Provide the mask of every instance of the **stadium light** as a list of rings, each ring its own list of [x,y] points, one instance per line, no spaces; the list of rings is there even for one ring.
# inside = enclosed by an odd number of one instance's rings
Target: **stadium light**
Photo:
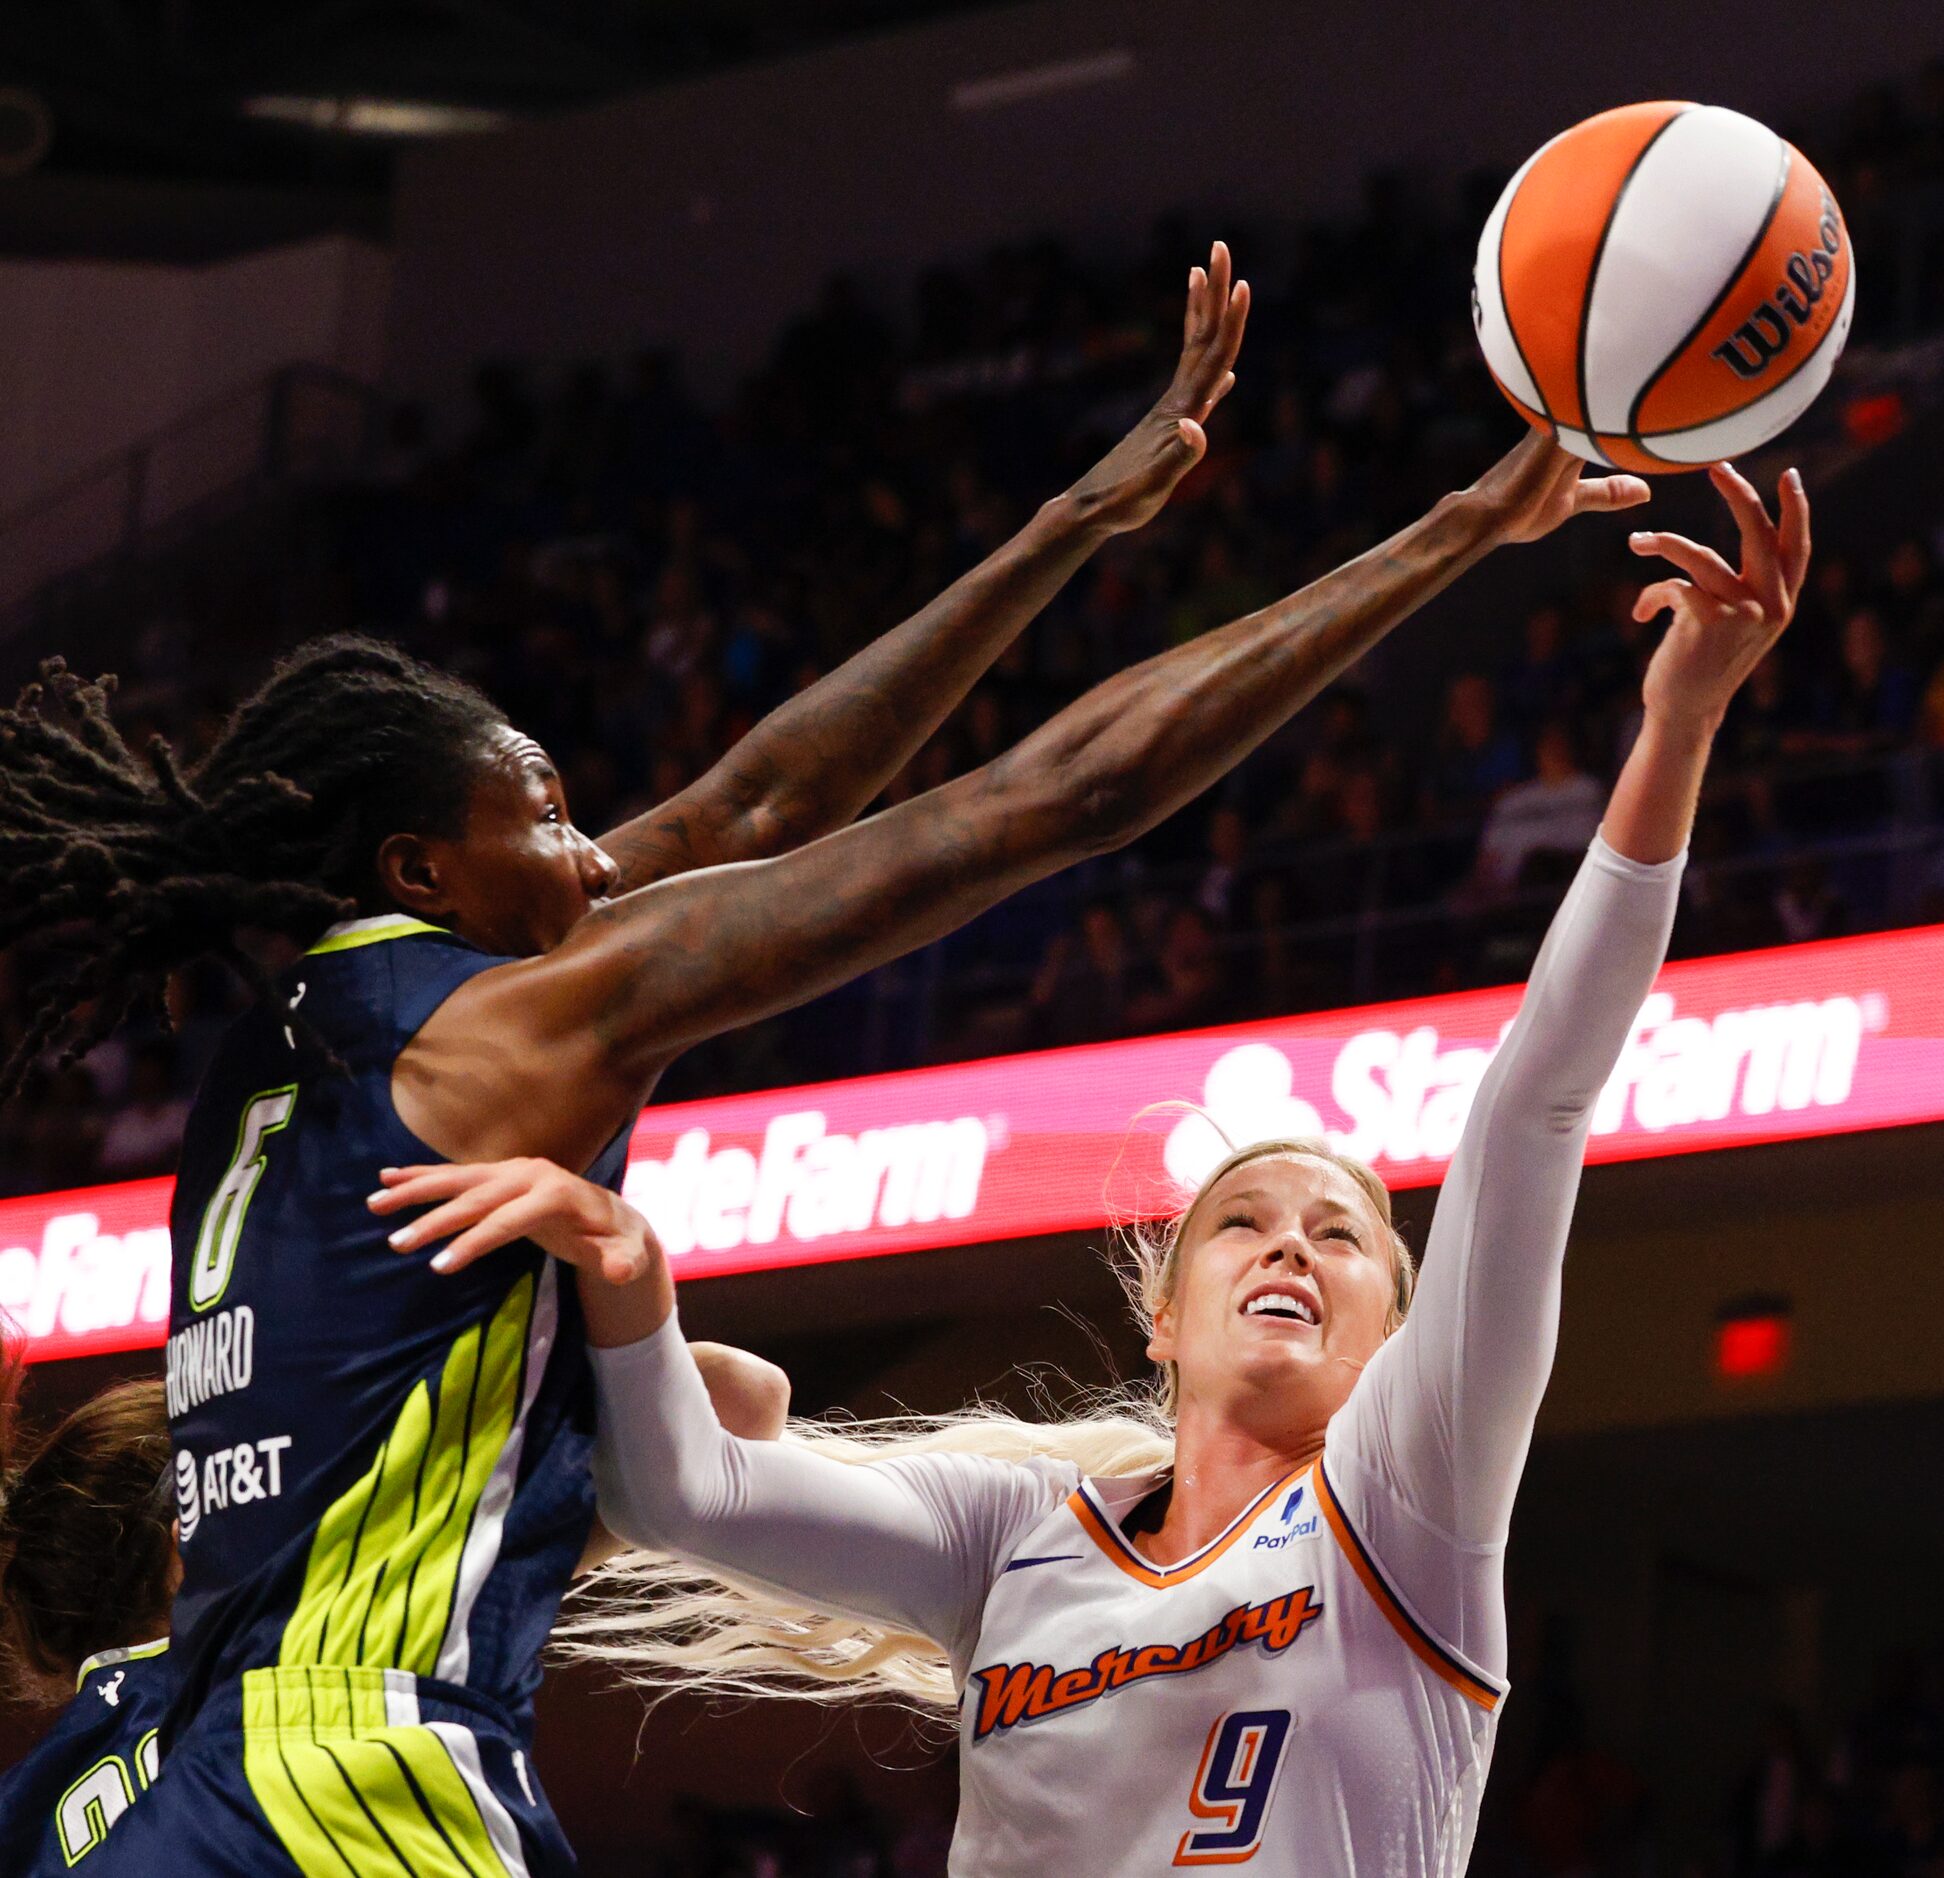
[[[461,134],[496,129],[511,121],[511,113],[487,108],[426,101],[359,96],[260,95],[243,101],[242,114],[260,120],[285,123],[320,131],[383,137],[422,137]]]

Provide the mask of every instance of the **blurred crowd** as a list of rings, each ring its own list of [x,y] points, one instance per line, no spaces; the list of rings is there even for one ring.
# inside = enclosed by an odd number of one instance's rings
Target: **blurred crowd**
[[[507,362],[481,367],[463,423],[408,404],[392,412],[367,477],[317,498],[304,554],[273,577],[212,566],[124,631],[122,715],[197,751],[273,646],[337,625],[379,630],[478,680],[556,755],[577,821],[596,831],[683,788],[771,708],[930,598],[1006,538],[1132,423],[1168,373],[1195,230],[1164,224],[1143,256],[1089,256],[1029,240],[918,278],[900,320],[845,278],[781,335],[768,362],[724,402],[698,401],[668,352],[540,374]],[[1133,849],[1028,893],[936,948],[818,1004],[697,1052],[664,1085],[684,1096],[1362,1001],[1518,976],[1631,735],[1654,629],[1631,618],[1638,571],[1605,562],[1447,644],[1403,635],[1210,794]],[[886,793],[899,801],[987,760],[1103,675],[1272,600],[1362,549],[1477,472],[1516,433],[1479,360],[1467,315],[1471,246],[1502,178],[1472,177],[1445,203],[1395,173],[1372,178],[1359,215],[1236,244],[1266,258],[1239,388],[1215,421],[1211,454],[1157,524],[1108,548],[1049,608]],[[1912,532],[1856,550],[1826,531],[1799,621],[1727,725],[1677,946],[1709,952],[1944,916],[1937,796],[1944,716],[1944,498]],[[218,973],[176,986],[177,1034],[128,1036],[57,1072],[0,1120],[0,1191],[27,1191],[166,1170],[194,1077],[238,992]],[[1944,193],[1944,61],[1906,88],[1874,91],[1806,143],[1849,210],[1864,280],[1896,278],[1898,292],[1861,300],[1860,340],[1944,327],[1944,216],[1912,222],[1908,207]],[[0,958],[0,1036],[16,1031],[33,957]]]
[[[1869,1700],[1821,1741],[1789,1709],[1778,1706],[1748,1745],[1737,1777],[1699,1817],[1674,1820],[1640,1771],[1590,1737],[1570,1683],[1542,1670],[1527,1698],[1537,1709],[1527,1765],[1500,1755],[1470,1870],[1484,1878],[1944,1878],[1944,1697],[1936,1658],[1906,1651],[1883,1659]],[[951,1757],[948,1752],[899,1779],[878,1805],[842,1769],[827,1766],[806,1780],[788,1809],[720,1810],[690,1799],[677,1802],[673,1831],[645,1863],[631,1852],[627,1869],[661,1878],[941,1878],[956,1801]],[[587,1859],[590,1878],[601,1878],[606,1868],[597,1853]]]
[[[1496,1828],[1482,1840],[1474,1871],[1514,1878],[1756,1878],[1944,1878],[1944,1665],[1934,1649],[1895,1651],[1877,1661],[1872,1692],[1852,1716],[1819,1737],[1784,1703],[1772,1708],[1718,1804],[1689,1821],[1667,1818],[1650,1783],[1626,1761],[1590,1740],[1569,1687],[1541,1679],[1537,1753],[1531,1768],[1498,1798]]]

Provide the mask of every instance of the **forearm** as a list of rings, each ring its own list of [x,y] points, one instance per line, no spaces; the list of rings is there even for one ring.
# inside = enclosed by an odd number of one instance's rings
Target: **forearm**
[[[1649,713],[1618,777],[1602,826],[1603,837],[1620,855],[1648,865],[1673,859],[1686,848],[1693,826],[1715,728],[1704,720],[1684,723]]]
[[[1555,1349],[1564,1254],[1593,1109],[1625,1047],[1666,948],[1682,872],[1678,858],[1645,865],[1596,841],[1549,931],[1512,1029],[1482,1079],[1438,1200],[1416,1300],[1361,1409],[1391,1485],[1431,1523],[1467,1544],[1491,1544],[1503,1535]]]
[[[926,1494],[918,1477],[882,1467],[847,1465],[794,1444],[735,1440],[720,1427],[678,1321],[669,1321],[655,1335],[625,1349],[595,1352],[600,1426],[593,1464],[601,1519],[633,1544],[681,1555],[819,1608],[892,1621],[944,1642],[955,1633],[971,1576],[971,1556],[947,1503]],[[935,1460],[934,1472],[971,1465],[970,1456]]]
[[[923,609],[769,714],[698,785],[603,838],[622,870],[624,890],[692,867],[780,854],[851,822],[916,754],[1008,646],[1107,538],[1082,502],[1069,494],[1046,504],[1020,532]]]
[[[1140,665],[1094,689],[1004,756],[944,787],[770,861],[698,871],[619,898],[589,917],[558,950],[523,971],[545,985],[559,1047],[591,1052],[601,1076],[634,1088],[647,1066],[699,1040],[795,1005],[953,930],[1024,885],[1130,841],[1223,776],[1300,707],[1502,538],[1502,512],[1475,491],[1447,499],[1417,524],[1295,596]],[[509,997],[527,998],[509,976]]]
[[[1489,501],[1470,491],[1447,498],[1418,522],[1290,597],[1151,659],[1095,688],[992,766],[990,773],[1015,787],[1039,775],[1056,779],[1073,838],[1090,848],[1112,848],[1136,837],[1218,780],[1399,624],[1485,555],[1501,539],[1499,518]]]

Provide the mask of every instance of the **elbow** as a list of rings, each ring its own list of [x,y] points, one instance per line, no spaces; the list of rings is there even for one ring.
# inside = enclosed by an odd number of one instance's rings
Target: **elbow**
[[[1072,837],[1080,858],[1092,858],[1118,850],[1136,837],[1147,824],[1146,804],[1131,775],[1091,777],[1075,791],[1072,809]]]
[[[1055,841],[1063,866],[1119,850],[1155,820],[1141,777],[1133,767],[1106,762],[1091,752],[1082,752],[1073,762],[1052,768],[1047,779],[1052,789],[1040,810],[1055,833]]]
[[[1119,760],[1098,750],[1089,739],[1070,739],[1058,744],[1029,742],[965,780],[979,791],[980,810],[1005,831],[1004,843],[1013,860],[1036,868],[1063,867],[1122,848],[1158,818],[1141,770],[1133,760]]]

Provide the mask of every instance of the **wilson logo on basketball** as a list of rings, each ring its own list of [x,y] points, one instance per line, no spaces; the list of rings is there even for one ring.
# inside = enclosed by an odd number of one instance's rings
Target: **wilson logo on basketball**
[[[1770,298],[1756,307],[1750,318],[1712,352],[1742,380],[1757,378],[1789,347],[1796,329],[1809,326],[1823,298],[1842,250],[1842,223],[1833,200],[1825,190],[1818,229],[1819,245],[1805,252],[1797,251],[1788,258],[1783,279]]]

